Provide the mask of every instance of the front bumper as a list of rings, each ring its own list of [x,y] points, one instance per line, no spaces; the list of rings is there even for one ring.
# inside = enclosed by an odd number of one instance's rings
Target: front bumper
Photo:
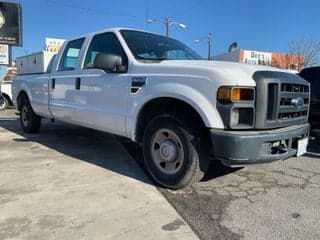
[[[213,147],[213,151],[214,157],[220,160],[224,165],[236,167],[251,164],[264,163],[288,158],[297,154],[297,141],[308,136],[309,132],[309,123],[296,125],[273,130],[259,131],[233,131],[219,130],[211,129],[211,136]]]

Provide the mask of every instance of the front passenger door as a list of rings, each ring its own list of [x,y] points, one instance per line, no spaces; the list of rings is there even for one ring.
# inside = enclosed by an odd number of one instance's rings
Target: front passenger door
[[[78,106],[76,113],[76,118],[79,124],[89,127],[121,135],[125,135],[126,125],[127,102],[129,93],[129,76],[126,72],[128,69],[128,59],[115,33],[111,32],[104,33],[93,36],[87,51],[82,69],[79,73],[81,80],[81,86],[77,94],[83,101],[81,106]],[[103,70],[94,68],[94,61],[96,56],[101,53],[116,55],[122,57],[122,72],[106,72]]]

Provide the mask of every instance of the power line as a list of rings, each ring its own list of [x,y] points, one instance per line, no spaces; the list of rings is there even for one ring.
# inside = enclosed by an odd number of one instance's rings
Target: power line
[[[190,16],[191,15],[195,12],[195,8],[199,6],[204,1],[202,0],[196,0],[193,2],[194,3],[188,6],[183,10],[184,14],[182,14],[182,16],[186,16],[186,15]]]
[[[92,8],[84,7],[73,4],[62,2],[54,0],[46,0],[46,1],[49,5],[50,3],[53,4],[58,5],[61,7],[76,9],[77,9],[88,12],[92,12],[101,14],[106,15],[120,17],[126,17],[137,18],[142,19],[140,18],[145,18],[145,16],[134,15],[132,14],[121,13],[115,14],[115,13],[102,10]]]

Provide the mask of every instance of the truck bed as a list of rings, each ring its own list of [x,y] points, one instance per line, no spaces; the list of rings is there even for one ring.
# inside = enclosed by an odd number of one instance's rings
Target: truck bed
[[[19,75],[14,78],[14,83],[12,88],[13,96],[18,96],[20,89],[24,89],[24,85],[27,85],[30,92],[28,95],[30,99],[31,104],[36,114],[45,117],[52,117],[50,112],[48,102],[49,104],[49,87],[50,73],[42,73],[40,74],[35,74]],[[16,99],[13,99],[14,105],[16,105]]]

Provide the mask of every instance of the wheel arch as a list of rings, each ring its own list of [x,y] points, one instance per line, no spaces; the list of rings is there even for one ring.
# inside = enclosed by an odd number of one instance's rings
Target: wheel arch
[[[21,104],[22,99],[25,97],[29,100],[27,101],[30,101],[29,97],[26,91],[25,90],[21,90],[18,95],[16,101],[16,105],[18,106],[16,106],[18,110],[20,110]]]
[[[5,93],[1,93],[1,94],[5,99],[6,97],[7,102],[8,100],[9,105],[13,106],[11,105],[13,104],[11,99],[10,96]]]
[[[184,100],[174,97],[159,97],[148,100],[141,108],[136,118],[134,132],[134,141],[138,142],[142,142],[145,127],[150,120],[157,115],[162,114],[169,112],[178,112],[186,114],[186,118],[187,117],[199,124],[199,128],[202,129],[208,128],[210,124],[205,116],[200,114],[196,107]]]

